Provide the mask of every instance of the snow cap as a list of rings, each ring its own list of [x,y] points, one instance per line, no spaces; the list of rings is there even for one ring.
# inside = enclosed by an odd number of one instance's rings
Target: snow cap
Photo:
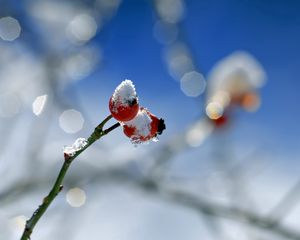
[[[112,96],[112,100],[120,102],[122,104],[127,104],[131,102],[133,100],[137,98],[137,96],[134,84],[133,83],[131,80],[125,79],[125,80],[121,82],[121,83],[115,90]]]
[[[138,136],[146,137],[150,134],[151,130],[151,124],[152,120],[148,113],[146,109],[140,109],[138,113],[135,118],[127,122],[125,122],[123,123],[130,127],[135,127],[137,131]],[[134,139],[134,136],[133,137]]]

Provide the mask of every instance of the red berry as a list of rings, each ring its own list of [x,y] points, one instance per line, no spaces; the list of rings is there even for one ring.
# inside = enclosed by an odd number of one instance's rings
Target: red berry
[[[215,127],[219,128],[225,126],[228,122],[228,117],[226,115],[222,115],[222,116],[216,119],[211,119],[215,126]]]
[[[129,80],[125,80],[117,87],[109,102],[109,109],[113,117],[117,120],[122,122],[125,121],[129,121],[133,119],[137,114],[139,110],[138,98],[137,97],[133,83]]]
[[[128,122],[125,122],[123,126],[123,130],[125,135],[131,139],[133,143],[139,143],[146,142],[154,138],[159,134],[160,135],[166,127],[163,119],[159,119],[154,115],[147,110],[143,108],[142,107],[134,119]]]
[[[133,98],[132,100],[128,101],[128,103],[124,103],[120,100],[113,100],[111,97],[109,103],[109,108],[112,115],[116,120],[121,121],[129,121],[133,119],[137,114],[139,109],[139,105],[137,101],[137,98]]]

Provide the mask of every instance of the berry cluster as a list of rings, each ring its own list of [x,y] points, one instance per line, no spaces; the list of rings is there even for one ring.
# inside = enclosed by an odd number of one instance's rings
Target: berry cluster
[[[217,127],[225,126],[231,119],[231,114],[236,107],[240,107],[249,112],[257,110],[260,105],[260,99],[258,91],[265,81],[265,74],[263,68],[255,58],[246,52],[236,52],[225,58],[217,64],[209,75],[208,82],[209,82],[208,87],[206,113],[210,121]]]
[[[158,137],[156,136],[161,134],[166,127],[163,118],[158,118],[145,108],[139,106],[139,100],[136,93],[135,88],[131,80],[124,80],[115,90],[109,102],[109,109],[113,117],[120,122],[123,128],[124,134],[131,139],[131,141],[135,144],[147,142],[151,140],[154,140]]]

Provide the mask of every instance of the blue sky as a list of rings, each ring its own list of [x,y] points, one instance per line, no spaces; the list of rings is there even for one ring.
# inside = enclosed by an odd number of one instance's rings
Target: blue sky
[[[298,72],[300,68],[300,60],[299,56],[300,48],[300,3],[296,1],[240,1],[236,0],[218,1],[196,1],[188,0],[186,4],[186,15],[181,25],[182,34],[191,49],[198,68],[206,75],[217,61],[237,50],[244,50],[249,52],[259,60],[265,69],[268,79],[267,83],[262,89],[262,105],[259,111],[253,114],[239,112],[239,120],[246,123],[245,128],[246,133],[248,124],[256,127],[251,130],[252,135],[262,136],[267,141],[273,142],[272,146],[281,146],[285,149],[299,147],[299,140],[300,130],[299,126],[300,116],[298,104],[300,102]],[[179,83],[173,80],[168,73],[162,55],[164,46],[157,42],[153,36],[153,26],[155,22],[155,15],[149,1],[133,0],[124,0],[116,16],[107,25],[93,41],[102,45],[104,59],[102,68],[89,79],[81,82],[80,86],[93,89],[103,88],[103,79],[108,80],[105,87],[108,91],[113,88],[124,78],[132,79],[136,85],[145,105],[156,108],[153,104],[160,103],[157,111],[161,114],[168,111],[167,118],[172,119],[171,128],[172,132],[183,124],[187,124],[200,115],[203,110],[198,99],[188,98],[180,90]]]

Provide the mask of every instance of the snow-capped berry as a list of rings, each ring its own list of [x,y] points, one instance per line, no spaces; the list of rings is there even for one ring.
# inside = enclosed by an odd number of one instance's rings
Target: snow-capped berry
[[[121,121],[129,121],[133,119],[137,114],[139,110],[138,98],[136,93],[135,88],[131,80],[124,80],[115,90],[109,102],[109,108],[112,115],[116,120]]]
[[[124,122],[123,129],[125,135],[129,137],[132,141],[132,142],[137,144],[138,143],[146,142],[155,138],[158,134],[160,135],[166,127],[163,119],[159,119],[154,115],[144,108],[141,108],[135,118],[130,121],[126,122]]]

